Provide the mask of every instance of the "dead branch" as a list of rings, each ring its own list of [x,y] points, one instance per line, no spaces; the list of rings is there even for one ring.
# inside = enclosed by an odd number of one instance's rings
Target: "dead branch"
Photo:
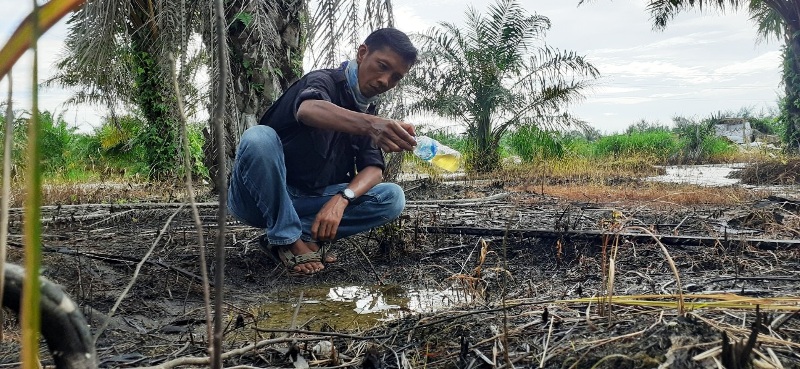
[[[54,247],[42,246],[42,252],[55,253],[72,256],[81,256],[96,260],[100,260],[108,262],[123,263],[137,263],[142,259],[121,255],[114,255],[89,251],[79,251],[63,247]],[[159,261],[148,260],[144,263],[151,265],[174,271],[188,278],[202,282],[203,281],[202,277],[197,275],[182,268]],[[8,244],[13,247],[22,248],[23,244],[16,242],[9,242]],[[209,281],[209,285],[213,287],[213,282]]]
[[[457,199],[424,200],[407,201],[407,205],[432,204],[476,204],[496,200],[502,199],[511,195],[508,191],[503,193],[497,194],[481,198]]]
[[[546,229],[515,229],[493,228],[465,227],[433,226],[421,226],[415,229],[419,232],[438,234],[450,234],[497,237],[515,237],[553,239],[564,239],[577,240],[601,243],[603,238],[609,236],[616,236],[623,237],[633,242],[647,242],[656,239],[665,244],[689,246],[706,246],[710,247],[718,245],[730,248],[741,246],[755,247],[764,250],[771,250],[792,249],[800,246],[800,240],[788,240],[753,238],[723,238],[703,236],[695,236],[651,235],[640,233],[623,232],[617,233],[611,233],[599,230],[574,230],[558,231]]]
[[[108,317],[113,316],[122,301],[126,296],[136,281],[140,272],[141,268],[147,261],[162,237],[166,232],[168,227],[172,220],[180,211],[184,207],[181,207],[175,211],[171,217],[166,222],[158,236],[152,244],[150,248],[142,259],[137,265],[131,279],[109,312]],[[108,321],[105,321],[95,334],[94,339],[95,342],[100,337],[107,326]]]

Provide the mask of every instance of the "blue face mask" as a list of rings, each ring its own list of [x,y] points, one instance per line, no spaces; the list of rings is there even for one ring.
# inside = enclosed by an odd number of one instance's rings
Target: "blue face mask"
[[[345,69],[345,74],[347,78],[347,83],[350,91],[355,101],[358,108],[361,112],[366,112],[370,104],[378,100],[377,95],[371,98],[367,98],[361,93],[358,81],[358,63],[356,59],[354,59],[347,62]]]

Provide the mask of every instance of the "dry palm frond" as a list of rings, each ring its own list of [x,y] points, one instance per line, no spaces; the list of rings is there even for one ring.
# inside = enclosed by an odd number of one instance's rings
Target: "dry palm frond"
[[[487,284],[483,279],[482,274],[484,264],[489,253],[489,244],[483,238],[479,241],[481,246],[480,253],[478,258],[477,265],[473,270],[472,275],[460,273],[447,278],[448,281],[453,281],[457,282],[463,286],[465,291],[466,297],[473,299],[483,299],[485,295]],[[495,270],[500,268],[493,268],[490,270]],[[506,271],[501,269],[501,272]]]
[[[748,297],[728,293],[724,294],[684,294],[662,295],[617,295],[609,299],[611,303],[617,305],[651,307],[668,308],[672,307],[677,308],[681,305],[681,296],[685,301],[684,306],[687,310],[710,309],[722,309],[755,310],[758,306],[762,310],[789,311],[800,311],[800,298],[794,297],[784,297],[764,298]],[[570,300],[559,300],[560,303],[590,303],[595,302],[596,298],[583,298]]]
[[[308,34],[311,58],[313,68],[326,67],[333,67],[342,61],[353,57],[353,53],[367,34],[373,30],[384,27],[392,27],[394,23],[393,5],[390,0],[317,0],[312,6],[312,20]]]

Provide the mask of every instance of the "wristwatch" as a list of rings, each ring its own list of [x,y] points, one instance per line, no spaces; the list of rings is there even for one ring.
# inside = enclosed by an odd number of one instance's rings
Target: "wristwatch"
[[[346,188],[342,190],[338,192],[338,193],[350,203],[354,200],[355,200],[355,194],[351,189],[347,188]]]

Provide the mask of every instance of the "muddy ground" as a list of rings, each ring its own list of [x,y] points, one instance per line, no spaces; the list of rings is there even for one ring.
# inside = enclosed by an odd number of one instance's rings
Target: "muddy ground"
[[[545,187],[510,178],[502,180],[412,181],[402,183],[409,201],[401,220],[387,227],[336,243],[339,260],[311,278],[291,278],[258,248],[259,231],[232,221],[228,226],[225,273],[225,346],[227,367],[305,367],[355,366],[369,368],[534,367],[557,368],[715,368],[725,360],[721,351],[723,331],[735,343],[751,334],[757,303],[765,312],[752,356],[763,367],[800,368],[800,250],[795,243],[800,231],[800,202],[754,190],[737,190],[728,203],[682,204],[662,199],[630,200],[586,194],[576,185],[571,196],[549,194]],[[43,211],[44,275],[63,286],[85,312],[94,331],[107,320],[110,325],[96,342],[101,367],[170,367],[180,358],[205,356],[206,339],[197,241],[190,210],[174,204],[127,204],[47,207]],[[444,308],[426,312],[396,311],[391,321],[343,319],[339,312],[304,314],[314,290],[353,285],[373,287],[385,295],[402,295],[412,288],[455,291]],[[11,337],[0,345],[0,367],[15,367],[18,359],[15,337],[16,318],[5,322]],[[151,256],[113,318],[106,317],[140,261],[157,239]],[[206,246],[214,245],[216,208],[211,201],[199,206]],[[687,294],[683,314],[677,306],[678,283],[662,248],[647,232],[675,236],[664,246],[680,275],[680,290]],[[22,262],[19,213],[11,225],[10,261]],[[602,303],[608,274],[614,274],[613,296],[649,301]],[[717,191],[682,185],[664,185],[665,194]],[[614,184],[633,192],[654,186],[646,182],[625,179]],[[726,306],[700,306],[734,296],[740,296]],[[292,304],[306,295],[296,314]],[[212,272],[216,267],[210,254],[207,259]],[[43,363],[52,362],[44,351]],[[619,236],[598,237],[603,232]]]

